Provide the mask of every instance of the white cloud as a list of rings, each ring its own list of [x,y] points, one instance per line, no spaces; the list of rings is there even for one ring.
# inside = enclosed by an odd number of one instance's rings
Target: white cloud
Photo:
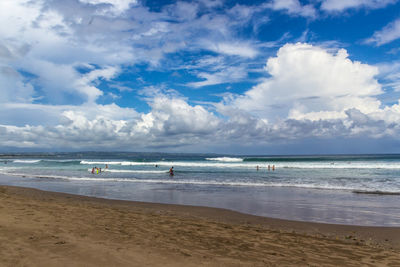
[[[65,106],[63,111],[59,106],[53,106],[51,110],[59,114],[59,123],[53,126],[33,125],[18,126],[0,125],[0,146],[48,148],[57,149],[63,148],[84,150],[85,149],[120,149],[129,150],[168,149],[168,151],[180,150],[183,146],[196,147],[205,151],[213,151],[216,146],[230,147],[234,142],[238,146],[260,147],[271,144],[279,144],[293,142],[307,138],[346,138],[359,137],[380,138],[385,137],[400,138],[400,104],[395,105],[366,114],[355,108],[346,109],[344,118],[336,119],[310,120],[306,119],[283,119],[270,124],[265,118],[254,116],[239,108],[220,103],[216,105],[218,111],[227,118],[223,119],[217,117],[200,105],[190,105],[184,100],[180,98],[173,98],[160,95],[153,99],[150,104],[152,109],[148,113],[138,114],[132,110],[120,108],[114,105],[107,106],[91,105],[78,108]],[[47,106],[35,106],[39,110]],[[25,104],[25,108],[30,106]]]
[[[156,97],[151,104],[152,110],[150,113],[143,115],[141,120],[136,125],[135,130],[141,132],[159,134],[172,136],[175,135],[200,134],[212,133],[218,125],[218,119],[212,114],[199,105],[193,106],[188,105],[188,103],[181,99],[176,98]]]
[[[54,106],[50,108],[53,112],[57,113],[59,123],[54,126],[49,125],[45,127],[41,125],[10,126],[4,125],[0,126],[1,135],[0,140],[1,146],[42,147],[88,149],[92,148],[101,149],[116,149],[121,148],[130,149],[156,147],[170,147],[193,144],[195,142],[207,143],[205,136],[212,136],[218,129],[220,120],[201,106],[192,106],[182,99],[159,96],[154,98],[150,104],[153,109],[148,113],[139,115],[134,110],[111,105],[104,106],[98,105],[87,105],[79,107],[63,106]],[[31,113],[40,111],[47,106],[20,105],[19,108],[23,109],[30,108]],[[18,140],[24,140],[24,142],[18,145]]]
[[[233,143],[237,146],[253,146],[260,147],[271,144],[283,144],[307,138],[320,138],[324,139],[361,137],[378,138],[386,137],[399,138],[400,128],[400,109],[398,104],[386,110],[382,110],[375,114],[368,115],[356,109],[346,110],[346,116],[341,119],[317,120],[318,121],[289,119],[270,123],[263,119],[252,116],[242,111],[229,108],[229,119],[223,120],[217,118],[200,106],[190,106],[186,102],[175,99],[156,99],[152,111],[137,118],[125,120],[116,120],[100,116],[90,119],[85,114],[78,111],[66,111],[61,115],[65,118],[57,126],[14,126],[0,125],[0,146],[49,148],[56,149],[64,148],[81,150],[88,149],[114,149],[135,150],[167,148],[169,151],[180,150],[182,146],[197,147],[206,151],[215,151],[214,147],[230,147]]]
[[[130,120],[138,117],[139,115],[133,108],[122,108],[113,103],[108,105],[100,105],[89,103],[80,106],[66,105],[48,105],[40,104],[18,103],[6,103],[0,106],[0,115],[1,121],[8,121],[5,119],[10,118],[15,125],[23,125],[27,124],[36,125],[54,126],[61,121],[64,121],[64,117],[62,114],[66,112],[72,112],[82,114],[89,120],[93,120],[99,117],[106,118],[110,120]],[[6,115],[6,118],[2,117]]]
[[[330,53],[322,48],[306,44],[298,43],[296,44],[288,44],[279,49],[276,57],[268,59],[266,69],[271,76],[262,83],[257,85],[243,95],[234,100],[232,104],[239,108],[270,120],[284,119],[288,117],[295,119],[310,119],[314,120],[345,117],[345,109],[356,108],[365,113],[373,112],[379,108],[380,102],[373,97],[383,92],[375,77],[378,73],[378,68],[349,60],[346,50],[342,49],[335,54]]]
[[[194,81],[186,83],[185,85],[197,88],[205,86],[227,83],[235,83],[246,80],[249,72],[258,72],[262,71],[262,63],[255,67],[251,66],[245,61],[240,57],[226,57],[221,55],[215,56],[204,56],[194,61],[190,62],[190,64],[182,64],[179,68],[183,69],[198,77],[199,81]],[[255,61],[251,61],[255,65]]]
[[[210,8],[219,7],[223,5],[223,0],[200,0],[199,2],[208,8]]]
[[[375,32],[372,37],[368,38],[365,42],[366,43],[370,43],[379,46],[389,43],[400,38],[400,19],[397,19],[389,24],[379,31]]]
[[[110,7],[105,9],[104,12],[110,11],[116,15],[119,15],[129,9],[131,5],[135,5],[137,4],[137,0],[79,0],[80,2],[93,5],[101,5],[101,4],[105,5],[109,5]]]
[[[382,63],[377,65],[379,69],[380,74],[380,78],[382,81],[383,85],[387,88],[392,88],[395,92],[400,92],[400,62],[398,61],[393,61],[395,62],[386,63]]]
[[[0,63],[0,86],[1,90],[0,99],[0,103],[15,102],[31,102],[34,97],[34,89],[31,83],[25,82],[23,77],[17,72],[12,68],[5,66]]]
[[[267,8],[284,11],[291,15],[316,18],[317,12],[312,5],[303,5],[297,0],[273,1],[261,6],[235,6],[228,10],[221,10],[222,1],[202,0],[191,2],[175,2],[155,13],[136,1],[110,0],[52,1],[0,0],[0,10],[8,10],[0,15],[0,122],[0,146],[37,147],[87,149],[116,149],[135,150],[164,147],[171,148],[183,145],[210,147],[221,144],[243,143],[256,145],[311,137],[386,136],[399,137],[400,103],[383,108],[376,96],[382,93],[381,86],[377,81],[378,68],[350,60],[345,50],[335,50],[304,44],[287,44],[280,49],[276,57],[272,57],[267,61],[266,70],[270,76],[242,95],[233,96],[224,103],[215,103],[214,113],[200,105],[193,105],[176,90],[149,86],[138,93],[149,103],[150,111],[139,114],[132,108],[123,108],[115,104],[99,105],[95,103],[102,94],[118,99],[118,91],[114,95],[102,91],[99,84],[104,81],[125,94],[134,90],[114,81],[124,67],[144,62],[150,64],[150,68],[163,69],[162,63],[175,70],[185,70],[203,80],[186,84],[194,87],[240,81],[249,76],[250,65],[265,61],[263,49],[271,48],[270,42],[261,44],[253,40],[244,41],[237,34],[239,29],[250,27],[260,9]],[[321,5],[332,10],[341,10],[352,7],[377,7],[379,3],[371,1],[353,1],[352,5],[326,1]],[[394,22],[374,35],[372,43],[383,44],[395,36],[397,27]],[[190,63],[164,57],[178,51],[193,52],[194,58]],[[45,98],[47,104],[31,104],[40,97]],[[393,73],[386,78],[394,83],[399,78]],[[71,96],[79,104],[72,105],[65,95]],[[264,17],[259,23],[267,23],[269,18]],[[83,67],[84,71],[78,71],[77,67]],[[205,57],[204,53],[215,55]]]
[[[188,84],[186,85],[197,88],[205,86],[214,85],[224,83],[233,83],[242,80],[247,77],[247,71],[245,67],[246,66],[242,66],[238,65],[240,66],[235,66],[225,67],[220,70],[213,73],[205,72],[200,72],[196,75],[200,78],[205,80],[202,81],[186,83]]]
[[[390,4],[396,3],[399,0],[322,0],[321,9],[325,11],[332,12],[339,12],[348,9],[355,8],[368,8],[373,9],[382,8]]]
[[[119,71],[120,70],[116,67],[109,67],[111,66],[100,69],[95,69],[84,75],[73,84],[74,88],[75,88],[85,94],[88,98],[87,102],[94,103],[98,96],[103,95],[102,91],[97,88],[92,84],[100,79],[102,79],[109,80],[115,76]]]
[[[212,51],[222,54],[237,56],[239,56],[247,58],[254,58],[258,53],[258,52],[253,46],[248,43],[210,43],[209,48]]]
[[[274,10],[282,10],[286,11],[289,15],[293,15],[307,17],[313,18],[316,17],[317,12],[314,7],[314,6],[310,4],[308,5],[301,5],[301,3],[297,0],[274,0],[270,3],[267,3],[265,6]]]
[[[94,102],[104,93],[96,86],[98,79],[108,80],[104,76],[91,79],[88,75],[77,71],[76,66],[97,66],[93,74],[101,70],[145,62],[158,69],[161,61],[168,54],[181,50],[198,51],[212,51],[224,57],[238,56],[242,62],[232,62],[236,65],[256,57],[259,53],[256,42],[242,40],[236,36],[235,30],[248,22],[256,11],[256,7],[242,6],[247,12],[242,11],[238,18],[237,6],[225,12],[214,11],[222,5],[221,1],[178,2],[168,5],[158,12],[153,12],[136,1],[128,0],[85,0],[68,2],[64,1],[32,1],[18,0],[16,1],[1,1],[0,10],[7,10],[0,18],[0,57],[4,60],[2,76],[0,80],[8,88],[17,87],[23,96],[19,97],[10,89],[2,95],[4,102],[7,96],[7,101],[28,102],[38,97],[45,99],[51,104],[69,104],[66,95],[74,98],[77,103]],[[227,81],[222,73],[233,75],[233,80],[238,81],[239,77],[247,77],[246,69],[239,70],[230,64],[221,64],[218,69],[219,74],[209,73],[204,70],[197,71],[201,79],[206,79],[208,85]],[[4,75],[5,69],[14,73],[13,79]],[[33,75],[27,81],[21,71]],[[119,73],[118,71],[110,77],[110,81]],[[41,89],[38,95],[37,87]]]

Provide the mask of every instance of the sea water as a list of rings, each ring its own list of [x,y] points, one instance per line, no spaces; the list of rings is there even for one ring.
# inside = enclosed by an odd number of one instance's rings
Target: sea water
[[[246,156],[194,154],[130,153],[65,153],[2,155],[0,159],[0,183],[4,184],[31,187],[47,190],[118,199],[179,204],[208,206],[231,209],[252,214],[279,218],[334,223],[370,225],[400,226],[400,155],[353,155],[301,156]],[[101,173],[91,173],[94,167],[101,168]],[[169,175],[170,167],[174,167],[174,176]]]

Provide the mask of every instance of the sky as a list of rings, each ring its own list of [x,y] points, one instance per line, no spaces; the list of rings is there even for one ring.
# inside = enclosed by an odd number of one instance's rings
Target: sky
[[[184,1],[116,0],[0,0],[0,151],[136,151],[262,154],[400,153],[400,0],[276,0],[256,1],[206,0]]]

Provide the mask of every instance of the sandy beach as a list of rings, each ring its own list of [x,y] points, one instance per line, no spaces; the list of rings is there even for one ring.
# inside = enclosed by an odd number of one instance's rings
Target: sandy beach
[[[242,214],[227,210],[211,208],[122,201],[101,199],[15,187],[0,186],[0,266],[277,266],[400,266],[400,228],[384,227],[368,227],[322,224],[281,220]]]

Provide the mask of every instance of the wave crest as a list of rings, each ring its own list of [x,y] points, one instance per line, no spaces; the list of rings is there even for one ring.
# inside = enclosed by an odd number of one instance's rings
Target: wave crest
[[[243,162],[243,159],[241,158],[225,157],[217,157],[215,158],[206,158],[206,160],[213,161],[232,162]]]
[[[32,164],[37,163],[41,161],[42,160],[13,160],[13,163],[17,163]]]

